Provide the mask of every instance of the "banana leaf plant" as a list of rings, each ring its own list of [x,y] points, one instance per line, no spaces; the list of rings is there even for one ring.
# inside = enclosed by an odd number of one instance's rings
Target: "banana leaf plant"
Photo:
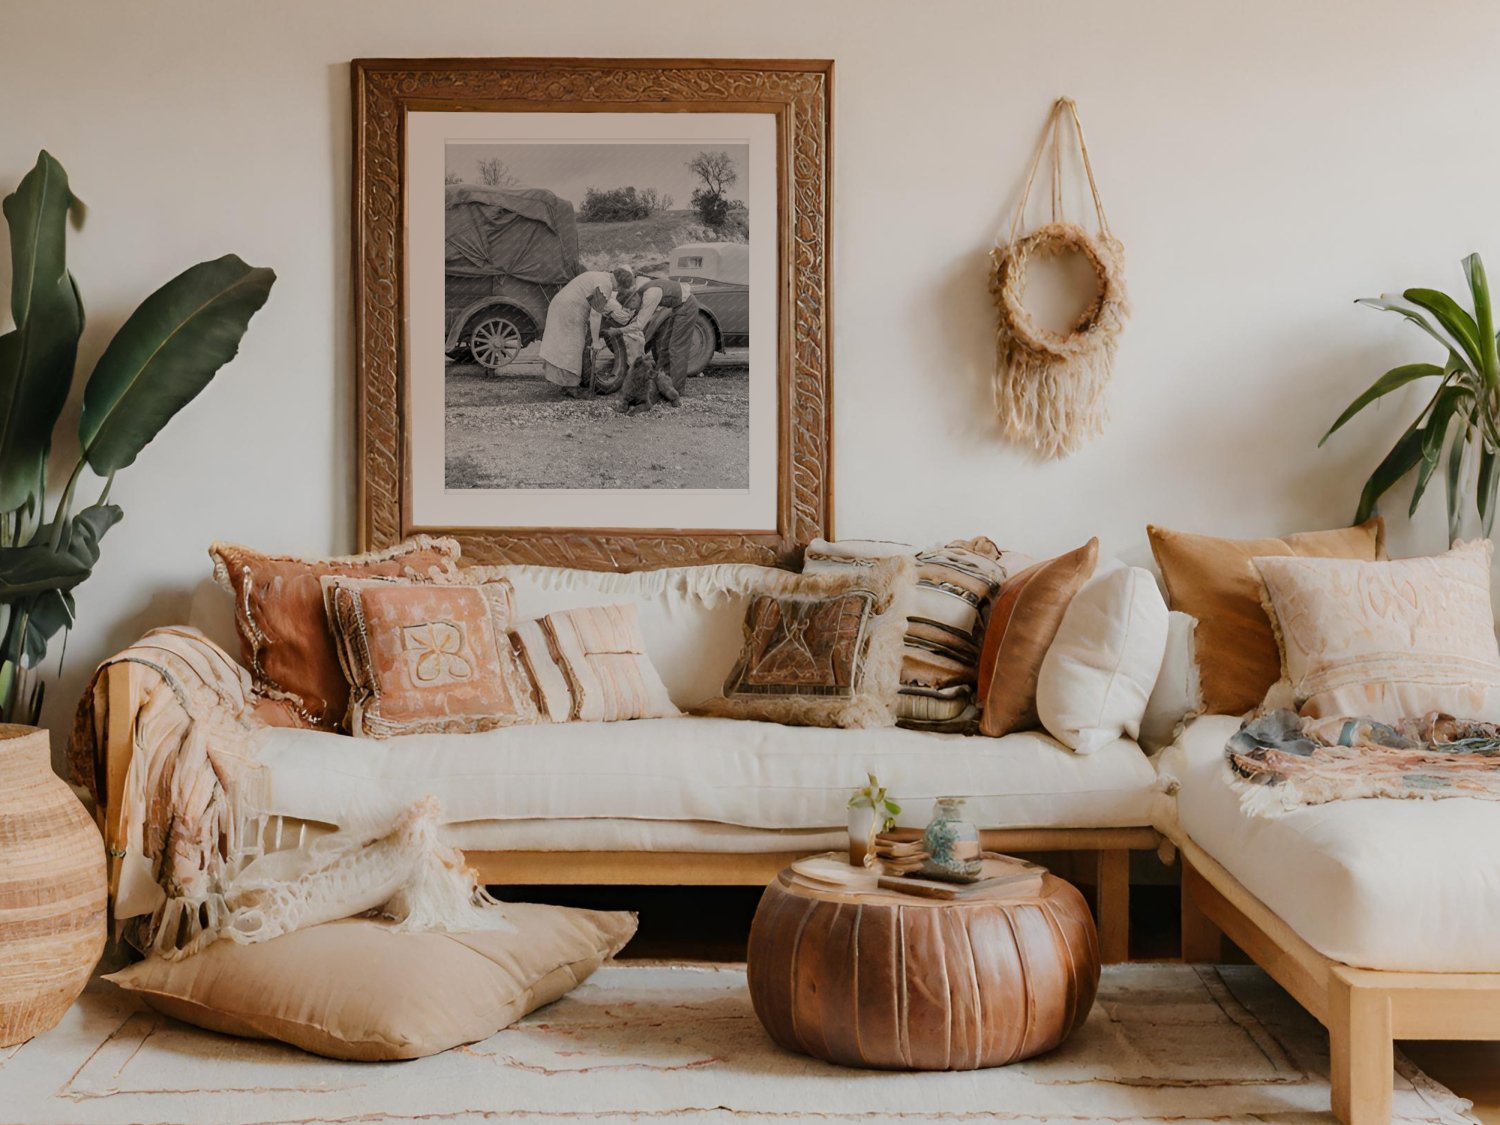
[[[1475,252],[1462,260],[1473,311],[1439,290],[1414,288],[1356,303],[1399,314],[1435,340],[1446,351],[1446,362],[1404,364],[1386,372],[1348,406],[1321,440],[1320,445],[1368,405],[1401,388],[1424,379],[1438,380],[1432,395],[1374,471],[1362,491],[1354,522],[1362,522],[1375,513],[1379,499],[1409,472],[1417,472],[1408,513],[1414,515],[1434,474],[1443,465],[1450,543],[1458,538],[1471,491],[1485,536],[1491,535],[1496,513],[1496,497],[1500,482],[1500,362],[1491,299],[1481,257]]]
[[[74,591],[99,563],[101,539],[124,515],[108,498],[113,480],[236,353],[251,316],[266,302],[276,275],[268,268],[251,268],[233,254],[195,265],[157,289],[129,316],[100,355],[84,385],[75,462],[49,513],[48,463],[60,417],[71,392],[85,315],[79,288],[65,265],[67,225],[83,213],[61,165],[46,151],[2,205],[11,245],[13,330],[0,335],[0,721],[35,724],[41,711],[44,683],[32,672],[44,660],[51,640],[74,623]],[[86,468],[104,482],[98,499],[75,510],[76,494]]]

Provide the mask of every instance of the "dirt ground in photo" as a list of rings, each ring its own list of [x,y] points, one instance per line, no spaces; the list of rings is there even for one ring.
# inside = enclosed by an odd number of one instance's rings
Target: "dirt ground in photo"
[[[476,365],[449,363],[445,379],[446,488],[689,489],[745,489],[749,483],[749,411],[747,358],[743,352],[717,356],[704,375],[689,379],[679,407],[660,403],[647,413],[628,416],[615,411],[618,395],[570,400],[543,378],[529,347],[515,363],[492,375]]]

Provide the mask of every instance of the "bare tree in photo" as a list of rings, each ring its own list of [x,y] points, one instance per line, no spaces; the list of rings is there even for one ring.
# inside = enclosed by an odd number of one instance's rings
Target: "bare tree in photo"
[[[692,205],[702,221],[712,228],[723,228],[729,219],[729,202],[725,192],[739,179],[734,162],[726,151],[705,151],[700,151],[687,164],[688,169],[701,179],[706,186],[693,190]]]
[[[491,187],[504,188],[517,186],[519,181],[505,161],[497,157],[490,157],[479,161],[477,166],[482,183]]]

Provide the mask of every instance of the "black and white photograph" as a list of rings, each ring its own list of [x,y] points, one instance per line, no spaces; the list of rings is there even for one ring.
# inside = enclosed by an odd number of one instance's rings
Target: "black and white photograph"
[[[744,490],[750,485],[751,375],[749,144],[730,141],[594,140],[524,143],[463,139],[444,144],[444,290],[443,469],[445,490]]]

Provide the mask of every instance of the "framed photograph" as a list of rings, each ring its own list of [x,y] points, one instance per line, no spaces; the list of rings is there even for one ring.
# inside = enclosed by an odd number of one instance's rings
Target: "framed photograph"
[[[788,564],[811,539],[832,534],[829,259],[831,62],[794,60],[407,59],[354,61],[354,277],[360,541],[364,548],[384,547],[416,532],[454,535],[473,560],[625,570],[722,560]]]

